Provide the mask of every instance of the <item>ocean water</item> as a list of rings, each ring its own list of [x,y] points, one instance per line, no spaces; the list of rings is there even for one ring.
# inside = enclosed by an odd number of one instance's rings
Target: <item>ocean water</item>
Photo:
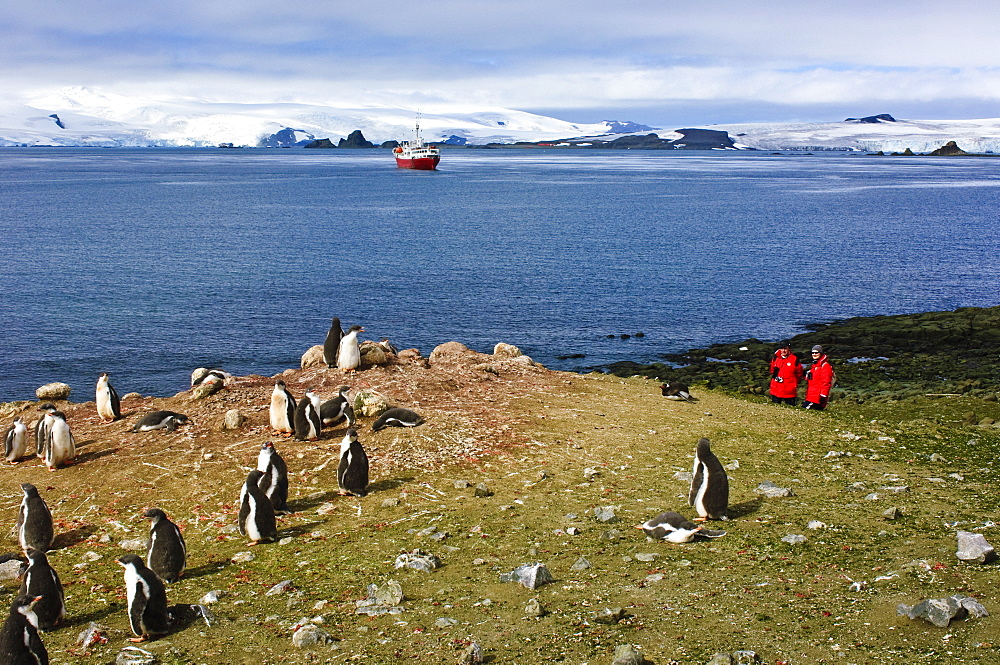
[[[190,370],[201,365],[269,376],[297,365],[304,350],[323,341],[333,315],[366,328],[363,339],[389,338],[400,348],[417,347],[426,355],[439,343],[455,340],[481,352],[508,341],[551,368],[579,371],[620,360],[654,361],[660,354],[750,337],[775,340],[799,332],[805,324],[847,317],[993,305],[1000,302],[1000,159],[879,158],[845,154],[778,156],[762,153],[672,153],[633,151],[445,150],[438,172],[398,171],[386,151],[91,149],[0,149],[0,240],[0,401],[34,398],[35,387],[54,380],[71,384],[74,400],[91,399],[98,374],[108,371],[119,391],[168,396],[187,387]]]

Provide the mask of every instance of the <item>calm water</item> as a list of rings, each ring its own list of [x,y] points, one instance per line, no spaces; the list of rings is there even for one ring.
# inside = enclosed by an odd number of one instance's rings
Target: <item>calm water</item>
[[[654,360],[661,354],[751,336],[773,340],[795,333],[806,323],[855,316],[993,305],[1000,302],[1000,160],[742,154],[587,151],[446,151],[439,172],[397,171],[388,153],[377,151],[0,149],[0,238],[4,243],[0,269],[0,401],[34,398],[34,388],[55,379],[72,385],[75,400],[91,399],[97,375],[107,370],[120,392],[168,395],[185,388],[192,368],[212,365],[240,374],[273,374],[294,366],[307,347],[323,342],[331,316],[367,327],[363,338],[389,337],[400,348],[417,347],[427,355],[438,343],[454,340],[486,352],[498,341],[512,342],[549,367],[576,370],[624,359]],[[606,335],[641,332],[646,337],[608,340]],[[586,353],[583,360],[556,360],[569,353]]]

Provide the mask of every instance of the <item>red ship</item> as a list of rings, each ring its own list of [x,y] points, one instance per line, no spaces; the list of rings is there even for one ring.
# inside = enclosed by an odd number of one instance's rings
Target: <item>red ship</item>
[[[421,170],[435,170],[440,160],[440,149],[424,142],[419,134],[419,118],[416,124],[414,139],[405,141],[399,146],[393,149],[394,154],[398,168],[403,168]]]

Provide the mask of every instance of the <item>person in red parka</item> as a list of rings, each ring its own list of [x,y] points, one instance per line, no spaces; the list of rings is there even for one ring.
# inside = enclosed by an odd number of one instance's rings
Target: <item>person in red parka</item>
[[[833,384],[835,375],[826,355],[820,345],[815,345],[811,352],[813,362],[806,374],[806,393],[803,408],[821,410],[826,407]]]
[[[805,374],[798,357],[791,352],[790,344],[786,342],[775,352],[770,364],[770,372],[771,378],[769,390],[773,403],[784,403],[794,406],[796,402],[799,383]]]

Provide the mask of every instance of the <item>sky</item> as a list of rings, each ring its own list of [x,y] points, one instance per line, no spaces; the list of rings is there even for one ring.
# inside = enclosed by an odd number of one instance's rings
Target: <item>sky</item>
[[[1000,2],[973,0],[712,1],[628,0],[617,2],[582,0],[419,0],[281,0],[35,0],[24,2],[7,1],[0,15],[0,100],[21,101],[71,85],[153,97],[187,96],[214,101],[389,105],[436,110],[500,107],[543,114],[578,123],[625,119],[661,128],[718,123],[824,121],[884,113],[907,119],[1000,118]]]

